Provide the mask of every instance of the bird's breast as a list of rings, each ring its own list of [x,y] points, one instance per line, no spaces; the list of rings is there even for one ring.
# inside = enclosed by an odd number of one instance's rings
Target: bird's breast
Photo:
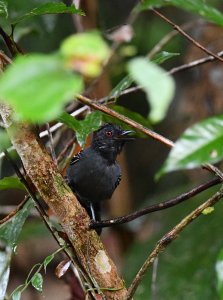
[[[75,187],[75,190],[79,197],[83,199],[87,199],[94,202],[102,201],[111,198],[116,186],[117,181],[120,175],[120,166],[116,162],[112,165],[108,165],[103,159],[99,158],[99,159],[96,158],[92,161],[91,159],[90,161],[86,160],[76,164],[73,169],[72,173],[72,180]]]

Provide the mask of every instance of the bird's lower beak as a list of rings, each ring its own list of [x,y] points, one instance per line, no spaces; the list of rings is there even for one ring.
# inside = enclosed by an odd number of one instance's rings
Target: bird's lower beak
[[[117,138],[125,141],[129,141],[134,140],[134,137],[133,136],[129,136],[129,134],[131,134],[135,132],[131,130],[125,130],[127,131],[122,131],[122,132]]]

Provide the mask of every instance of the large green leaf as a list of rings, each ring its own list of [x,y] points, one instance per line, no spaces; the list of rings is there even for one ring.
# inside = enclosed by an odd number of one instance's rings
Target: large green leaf
[[[78,71],[82,74],[89,77],[95,77],[99,75],[101,71],[103,61],[105,61],[109,54],[109,49],[99,32],[95,31],[83,33],[73,35],[64,40],[64,42],[62,43],[60,51],[64,58],[68,67],[73,70]]]
[[[33,207],[33,203],[32,199],[29,199],[22,209],[17,212],[17,214],[8,221],[0,225],[0,240],[2,240],[8,245],[14,248],[16,245],[18,238],[23,226],[26,219],[27,218],[31,208]]]
[[[96,130],[100,127],[102,119],[102,114],[98,111],[97,111],[88,115],[84,120],[80,121],[79,121],[65,112],[60,116],[59,121],[65,124],[76,132],[76,136],[78,141],[81,146],[83,148],[87,137],[91,132]]]
[[[165,116],[169,106],[174,96],[175,86],[173,78],[169,75],[160,67],[144,58],[136,58],[131,61],[128,65],[128,69],[130,74],[135,81],[145,90],[147,97],[151,107],[151,110],[149,116],[150,120],[155,123],[161,121]]]
[[[62,14],[67,13],[84,15],[83,11],[80,10],[75,7],[74,5],[68,6],[61,2],[58,3],[54,2],[50,2],[41,5],[35,8],[21,16],[15,19],[13,22],[14,25],[29,18],[41,15],[50,14]]]
[[[175,144],[175,145],[171,150],[167,159],[163,167],[160,172],[160,174],[166,173],[174,170],[195,168],[200,166],[204,163],[215,163],[223,158],[222,144],[223,146],[223,115],[218,115],[220,116],[213,117],[196,124],[186,130],[180,137]]]
[[[219,25],[223,27],[223,14],[218,10],[214,7],[205,3],[205,1],[201,0],[167,0],[169,1],[163,0],[144,0],[139,8],[144,9],[148,9],[154,7],[159,7],[168,5],[172,5],[185,10],[196,14],[199,15],[209,21]]]
[[[36,122],[43,122],[51,120],[58,116],[61,112],[64,104],[70,100],[77,93],[81,91],[83,85],[81,77],[77,74],[73,74],[64,67],[60,57],[55,55],[31,54],[33,55],[18,57],[13,63],[0,77],[0,98],[12,106],[19,117],[25,120]]]
[[[0,190],[4,190],[14,188],[19,189],[24,191],[25,189],[26,191],[25,187],[18,178],[14,177],[4,177],[4,178],[0,180]]]

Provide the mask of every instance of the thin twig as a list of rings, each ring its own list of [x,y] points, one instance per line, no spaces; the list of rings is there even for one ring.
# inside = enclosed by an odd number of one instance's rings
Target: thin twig
[[[65,170],[67,166],[74,154],[74,152],[76,145],[74,142],[73,144],[68,155],[66,156],[66,160],[62,161],[64,162],[60,164],[60,170],[61,174],[64,174]]]
[[[181,203],[208,189],[209,188],[218,184],[222,182],[219,178],[215,178],[206,183],[202,184],[197,187],[194,188],[188,192],[186,192],[174,198],[158,204],[152,205],[146,208],[140,210],[128,215],[117,218],[114,219],[95,222],[95,221],[90,224],[90,228],[94,228],[94,229],[98,228],[109,227],[126,223],[136,219],[144,215],[146,215],[150,213],[162,210],[172,207]]]
[[[2,60],[3,60],[5,64],[12,64],[12,60],[2,51],[0,51],[0,56]]]
[[[202,166],[202,167],[207,170],[215,174],[219,179],[219,180],[223,181],[223,174],[221,170],[220,170],[215,166],[209,163],[207,163]]]
[[[165,45],[170,42],[173,38],[179,34],[179,32],[175,30],[173,30],[167,34],[152,48],[149,52],[146,57],[149,59],[153,58],[158,52],[160,52]],[[191,21],[181,25],[181,29],[186,30],[188,30],[193,27],[199,23],[201,24],[205,24],[203,20],[194,20],[192,21]]]
[[[46,123],[47,130],[49,139],[49,147],[51,154],[51,156],[55,164],[57,164],[57,161],[55,152],[53,144],[53,138],[51,130],[50,132],[50,127],[49,123]]]
[[[103,112],[115,118],[120,120],[129,125],[133,128],[139,130],[144,133],[148,136],[152,137],[154,139],[158,140],[162,143],[170,147],[174,147],[174,143],[170,140],[151,130],[125,116],[120,114],[104,105],[92,101],[88,98],[82,95],[78,95],[77,98],[79,101],[87,105],[92,108]]]
[[[193,68],[206,63],[211,62],[215,60],[216,60],[216,58],[212,56],[206,56],[208,57],[201,58],[191,62],[173,68],[167,72],[168,74],[172,75],[179,72]],[[221,51],[217,53],[219,57],[223,56],[223,51]]]
[[[136,275],[133,281],[128,290],[127,299],[125,300],[131,300],[136,290],[143,278],[143,277],[150,266],[154,261],[155,258],[172,242],[178,237],[182,230],[186,227],[193,221],[201,215],[204,210],[205,209],[211,206],[213,206],[223,197],[223,193],[222,186],[220,190],[214,195],[184,218],[158,241],[154,249],[148,257],[139,271]]]
[[[67,143],[65,147],[63,149],[59,154],[57,157],[57,163],[60,163],[61,159],[62,161],[63,159],[66,154],[68,150],[74,143],[74,138],[71,138]]]
[[[167,23],[169,24],[187,39],[191,42],[197,47],[206,53],[212,56],[216,59],[222,62],[223,62],[223,58],[222,58],[216,54],[209,50],[203,46],[198,42],[195,40],[188,34],[179,26],[177,25],[165,16],[156,10],[155,9],[151,9],[152,11]]]
[[[27,196],[25,196],[25,199],[17,206],[16,207],[13,211],[10,212],[7,216],[0,220],[0,224],[3,224],[9,220],[16,215],[16,213],[22,209],[27,201],[29,200],[29,197]]]

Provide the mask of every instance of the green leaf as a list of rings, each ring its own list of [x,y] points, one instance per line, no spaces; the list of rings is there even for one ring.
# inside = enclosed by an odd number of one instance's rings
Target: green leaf
[[[24,191],[25,190],[27,189],[25,187],[18,178],[14,177],[4,177],[4,178],[0,180],[0,190],[5,190],[13,188],[19,189]]]
[[[219,296],[219,299],[222,300],[223,298],[223,249],[221,249],[220,253],[219,253],[215,267],[217,278],[217,288]]]
[[[134,81],[131,77],[130,75],[127,75],[113,88],[109,96],[109,97],[113,97],[118,98],[125,89],[129,88]],[[157,64],[161,64],[172,57],[180,55],[179,53],[171,53],[166,51],[162,51],[155,56],[152,61]]]
[[[6,2],[4,1],[0,1],[0,15],[5,17],[8,18],[8,6]]]
[[[165,51],[163,51],[155,55],[153,59],[152,60],[153,62],[157,64],[161,64],[167,60],[173,57],[178,56],[181,54],[179,53],[172,53]]]
[[[196,124],[186,130],[180,137],[175,144],[176,145],[172,148],[166,161],[158,176],[164,173],[176,170],[183,169],[189,169],[201,166],[201,164],[206,163],[215,163],[219,161],[223,158],[222,144],[223,136],[223,115],[218,115],[220,116],[213,117]]]
[[[63,123],[67,125],[67,126],[75,131],[78,142],[83,148],[87,137],[91,132],[96,130],[100,127],[102,119],[102,115],[99,111],[95,111],[87,116],[84,120],[80,121],[71,116],[67,113],[63,113],[58,120]]]
[[[128,75],[126,76],[116,85],[114,89],[113,88],[109,96],[112,97],[118,98],[120,96],[121,92],[130,87],[134,80]]]
[[[66,70],[62,64],[60,56],[52,55],[34,54],[32,55],[19,57],[15,59],[14,63],[10,66],[7,69],[0,77],[0,97],[6,102],[12,105],[16,113],[21,119],[34,122],[45,122],[53,119],[58,116],[61,112],[64,104],[74,97],[74,95],[82,90],[83,85],[81,77]]]
[[[188,1],[182,0],[167,0],[169,1],[163,0],[144,0],[140,7],[142,9],[149,9],[153,7],[157,7],[170,5],[178,7],[178,8],[186,10],[186,11],[194,13],[204,18],[208,21],[212,22],[221,26],[223,26],[223,14],[218,10],[212,6],[211,6],[207,4],[202,0],[186,0]]]
[[[44,270],[46,273],[46,269],[48,265],[54,258],[54,254],[52,254],[48,256],[44,259],[43,266],[44,266]]]
[[[215,8],[211,6],[206,4],[205,1],[201,0],[195,0],[197,1],[191,0],[186,0],[188,1],[180,0],[171,0],[170,3],[175,6],[179,8],[183,9],[187,11],[195,13],[199,15],[207,20],[212,22],[221,26],[223,26],[223,14]]]
[[[79,131],[81,130],[81,126],[80,121],[79,121],[74,117],[73,117],[69,114],[65,112],[63,112],[58,119],[61,123],[65,124],[70,128],[75,131]]]
[[[99,75],[102,68],[102,64],[109,55],[109,49],[107,45],[101,36],[99,32],[95,31],[83,33],[73,35],[64,40],[64,42],[62,43],[60,51],[65,60],[66,64],[68,68],[79,72],[85,76],[91,77],[95,77]]]
[[[82,122],[81,120],[81,130],[76,132],[77,139],[79,143],[83,148],[88,135],[93,131],[97,130],[101,126],[102,118],[102,114],[98,111],[96,111],[88,115],[87,116]]]
[[[32,285],[37,291],[42,292],[43,284],[43,278],[41,274],[39,273],[35,273],[31,280]]]
[[[10,269],[10,263],[12,252],[10,248],[8,247],[6,247],[5,251],[1,250],[0,253],[0,299],[4,299],[6,290],[8,284]]]
[[[13,291],[12,295],[11,293],[12,300],[20,300],[21,296],[21,292],[22,293],[20,289],[15,289],[17,290]]]
[[[149,102],[151,107],[151,111],[149,115],[150,120],[155,123],[161,121],[165,116],[169,106],[174,96],[175,86],[173,78],[169,75],[162,69],[160,67],[144,58],[136,58],[131,61],[128,65],[129,72],[132,77],[138,84],[142,86],[146,93]]]
[[[62,14],[66,13],[75,14],[84,15],[83,11],[76,9],[74,5],[68,6],[61,2],[57,3],[53,2],[49,2],[41,5],[40,6],[35,8],[30,11],[19,17],[13,21],[13,25],[14,25],[29,18],[42,15],[51,14]]]
[[[17,212],[17,214],[8,221],[7,222],[0,225],[0,240],[2,240],[6,242],[6,244],[14,248],[18,239],[18,238],[23,226],[26,219],[27,218],[31,208],[33,207],[33,203],[32,199],[29,199],[22,209]]]

